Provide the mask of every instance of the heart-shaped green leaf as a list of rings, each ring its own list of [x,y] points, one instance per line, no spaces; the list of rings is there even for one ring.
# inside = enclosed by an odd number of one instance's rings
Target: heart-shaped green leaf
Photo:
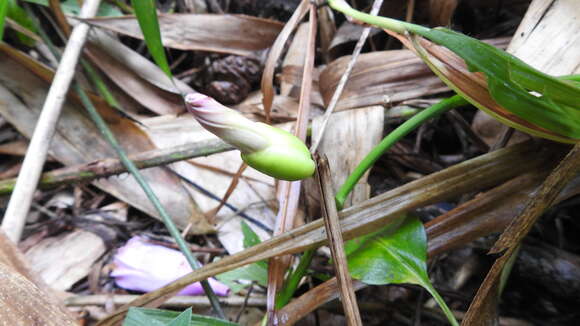
[[[430,293],[438,303],[452,325],[458,325],[452,313],[430,282],[427,272],[426,264],[427,252],[427,242],[426,233],[422,223],[415,217],[401,218],[399,223],[393,223],[373,233],[349,241],[344,245],[348,260],[348,266],[352,277],[365,283],[374,285],[407,283],[420,285]]]

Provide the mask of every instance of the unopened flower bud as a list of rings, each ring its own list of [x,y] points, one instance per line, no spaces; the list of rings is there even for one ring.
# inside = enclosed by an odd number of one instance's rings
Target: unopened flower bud
[[[299,180],[309,177],[314,173],[315,165],[308,149],[303,142],[293,135],[281,129],[263,123],[251,121],[239,113],[222,105],[213,99],[205,95],[196,93],[186,95],[185,100],[188,109],[202,126],[209,131],[240,150],[242,159],[250,166],[259,171],[278,179],[287,180]]]

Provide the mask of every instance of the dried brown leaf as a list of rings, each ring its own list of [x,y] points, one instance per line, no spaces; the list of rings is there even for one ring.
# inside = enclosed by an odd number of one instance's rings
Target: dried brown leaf
[[[196,50],[240,55],[245,56],[253,55],[254,51],[262,50],[270,47],[282,29],[282,24],[276,21],[241,15],[192,14],[162,14],[158,16],[163,44],[168,47],[183,50]],[[86,21],[90,24],[136,38],[144,39],[135,16],[126,16],[113,18],[94,18]]]
[[[331,115],[325,135],[319,145],[318,152],[327,156],[332,170],[332,182],[333,186],[336,192],[346,179],[363,158],[381,141],[384,127],[384,108],[379,106],[338,112]],[[368,173],[362,177],[343,207],[348,207],[355,203],[362,202],[370,197],[370,187],[367,182]],[[312,127],[312,135],[318,135],[322,125],[322,116],[313,120]],[[339,150],[342,148],[348,149],[348,151]]]
[[[276,66],[286,43],[291,34],[304,16],[305,16],[308,8],[309,0],[303,0],[285,25],[272,45],[265,64],[261,81],[261,89],[263,96],[262,102],[266,118],[266,121],[270,122],[270,114],[275,93],[273,83],[274,74]]]
[[[174,93],[170,93],[151,84],[142,78],[134,72],[101,49],[89,44],[87,47],[86,53],[93,63],[119,87],[136,101],[153,112],[161,115],[166,114],[179,114],[185,110],[181,96]]]
[[[3,279],[0,283],[0,305],[3,307],[0,310],[0,320],[7,325],[42,325],[53,326],[78,325],[65,308],[37,275],[31,271],[27,263],[16,246],[6,236],[4,232],[0,229],[0,279]]]
[[[0,90],[4,103],[0,107],[1,114],[24,135],[30,137],[46,94],[53,72],[27,56],[10,48],[6,45],[0,45],[0,51],[7,54],[0,63]],[[75,97],[71,95],[71,100],[65,104],[50,151],[51,156],[68,165],[80,164],[99,159],[116,156],[116,154],[100,135],[93,123],[85,116],[79,102],[75,102]],[[143,173],[178,226],[184,227],[190,223],[194,224],[194,231],[201,233],[213,230],[198,209],[196,204],[175,176],[160,168],[144,170]],[[92,94],[93,103],[107,122],[123,146],[129,153],[133,153],[153,149],[154,146],[149,138],[131,121],[121,117],[102,100]],[[159,218],[158,213],[142,192],[134,190],[139,188],[133,178],[121,177],[112,177],[108,179],[96,181],[95,185],[152,216]]]
[[[443,92],[449,89],[428,69],[421,60],[408,50],[394,50],[360,54],[349,79],[337,104],[335,111],[340,111],[348,109],[376,105],[387,105],[422,96]],[[319,84],[321,94],[327,106],[350,60],[350,56],[344,56],[332,62],[321,72]]]

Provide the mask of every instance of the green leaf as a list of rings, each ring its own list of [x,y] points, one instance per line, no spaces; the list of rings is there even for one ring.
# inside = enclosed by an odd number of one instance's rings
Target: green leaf
[[[510,54],[478,40],[444,28],[431,29],[421,26],[384,17],[372,16],[353,9],[343,0],[328,0],[331,7],[363,22],[403,34],[407,32],[423,36],[431,41],[447,48],[463,59],[471,71],[481,72],[487,77],[489,94],[500,106],[528,122],[553,132],[549,133],[536,128],[530,128],[501,117],[469,97],[434,68],[433,64],[425,61],[444,82],[480,109],[485,110],[500,121],[520,130],[550,139],[563,142],[576,142],[580,140],[580,88],[574,83],[558,79],[537,70]]]
[[[107,2],[102,1],[97,12],[97,16],[110,17],[115,17],[124,16],[121,10],[115,6]],[[61,2],[61,7],[64,13],[70,15],[78,15],[80,12],[79,0],[66,0]],[[49,0],[23,0],[27,2],[45,6],[49,6]]]
[[[155,62],[166,75],[170,78],[172,78],[172,74],[169,66],[161,40],[160,30],[154,0],[131,0],[132,6],[133,6],[141,29],[143,33],[146,44]]]
[[[259,237],[254,231],[246,222],[242,220],[241,223],[241,229],[244,237],[243,241],[243,245],[245,249],[249,248],[253,246],[261,243],[261,241]]]
[[[253,281],[262,286],[267,286],[268,274],[268,266],[266,261],[261,261],[238,268],[222,274],[216,275],[217,279],[228,286],[235,293],[239,292],[250,285],[250,283],[239,283],[240,280]],[[251,228],[245,221],[241,221],[241,229],[244,236],[243,243],[245,249],[261,243],[259,236]]]
[[[352,276],[368,284],[390,284],[411,283],[420,285],[429,281],[426,270],[426,236],[421,222],[414,218],[401,219],[402,223],[391,224],[378,231],[347,242],[344,248],[348,258],[349,270]]]
[[[544,128],[573,139],[580,139],[580,89],[573,83],[555,78],[537,70],[510,54],[478,40],[444,28],[437,28],[420,34],[438,44],[446,47],[463,59],[469,65],[470,70],[484,73],[487,78],[490,94],[495,101],[503,107],[522,118]]]
[[[35,32],[36,30],[32,21],[23,8],[19,6],[16,0],[0,0],[0,40],[4,39],[3,38],[5,21],[7,17],[11,18],[13,20],[21,26],[31,31]],[[19,40],[26,45],[31,46],[34,44],[34,40],[23,34],[18,31],[16,34]]]
[[[192,308],[190,307],[184,311],[178,316],[169,323],[168,326],[189,326],[190,322],[192,318]]]
[[[122,326],[180,326],[184,325],[195,326],[234,326],[238,324],[216,318],[193,314],[191,312],[191,308],[182,313],[175,311],[156,309],[130,307]],[[183,319],[188,315],[189,315],[187,319]]]
[[[8,10],[8,1],[4,0],[2,1],[0,1],[0,40],[4,39],[3,38],[4,28],[5,20]]]
[[[349,241],[344,245],[348,260],[348,266],[352,277],[365,283],[377,285],[410,283],[422,286],[431,294],[438,303],[449,320],[454,325],[458,325],[452,313],[432,285],[429,279],[426,266],[427,252],[427,239],[423,224],[415,217],[400,218],[400,222],[391,224],[376,232]]]
[[[215,276],[217,279],[228,286],[234,292],[238,292],[242,289],[247,287],[251,284],[242,284],[237,281],[241,281],[239,280],[253,281],[262,286],[267,286],[267,281],[268,277],[267,270],[267,265],[253,263]]]

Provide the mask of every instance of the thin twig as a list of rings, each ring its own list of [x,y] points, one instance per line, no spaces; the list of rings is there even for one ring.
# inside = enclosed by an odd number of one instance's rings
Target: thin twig
[[[406,14],[405,21],[411,23],[413,19],[415,4],[415,0],[408,0],[408,4]]]
[[[86,40],[89,29],[89,24],[81,22],[74,27],[47,96],[23,163],[22,169],[7,207],[2,224],[3,229],[12,241],[19,242],[25,222],[42,169],[46,160],[48,149],[56,129],[56,125],[69,89],[82,48]],[[80,18],[90,18],[96,14],[100,0],[86,0],[80,13]]]
[[[248,290],[242,305],[239,311],[236,316],[235,321],[237,323],[239,323],[240,317],[241,319],[242,314],[248,306],[248,304],[249,300],[254,288],[254,280],[250,286]]]
[[[179,161],[222,152],[234,149],[231,145],[227,144],[217,138],[210,140],[182,145],[170,148],[162,149],[155,149],[130,156],[131,161],[140,169],[164,165]],[[43,189],[50,188],[62,185],[90,181],[98,178],[102,178],[127,172],[127,169],[123,165],[119,159],[109,158],[74,166],[66,167],[41,174],[38,187]],[[13,191],[16,179],[0,180],[0,195],[10,194]]]
[[[80,295],[69,297],[65,300],[65,305],[71,307],[96,306],[103,306],[110,303],[117,305],[124,305],[134,300],[140,296],[136,295],[128,295],[116,294],[114,295],[102,294],[96,295]],[[207,298],[198,296],[174,296],[166,301],[161,307],[182,308],[187,308],[192,306],[197,307],[211,307],[210,303]],[[254,297],[231,296],[220,299],[226,306],[243,306],[245,303],[245,307],[265,307],[265,296]]]
[[[333,259],[343,307],[348,325],[362,325],[362,323],[352,282],[348,269],[347,260],[344,248],[342,233],[332,187],[332,182],[327,157],[318,158],[317,171],[318,181],[320,193],[323,200],[322,210],[326,232]]]
[[[359,55],[372,27],[367,25],[364,29],[356,45],[347,67],[341,78],[326,110],[320,130],[316,136],[310,149],[311,153],[315,153],[324,135],[325,130],[331,115],[334,111],[354,66]],[[372,15],[377,15],[384,0],[375,0],[370,13]]]

